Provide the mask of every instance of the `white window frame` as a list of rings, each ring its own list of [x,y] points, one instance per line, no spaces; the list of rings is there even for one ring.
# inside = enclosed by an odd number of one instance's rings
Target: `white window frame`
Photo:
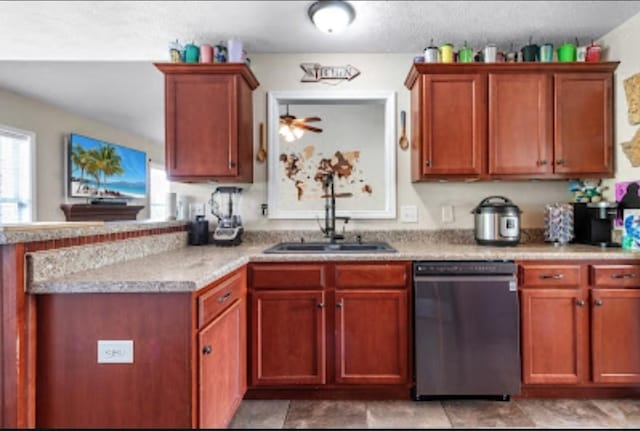
[[[148,193],[149,201],[149,218],[153,219],[152,214],[153,205],[152,200],[152,191],[153,185],[151,180],[152,176],[151,169],[159,169],[165,172],[166,176],[166,168],[163,164],[155,163],[150,161],[148,164],[149,168],[149,189]],[[163,202],[164,208],[164,213],[161,219],[167,219],[168,215],[167,213],[168,211],[166,197],[165,197]],[[170,190],[170,182],[167,178],[167,182],[169,183],[169,192]]]
[[[37,189],[36,148],[36,133],[28,130],[21,129],[3,124],[0,124],[0,129],[18,135],[24,135],[29,137],[30,141],[30,156],[31,196],[31,201],[30,222],[33,222],[37,220],[37,195],[36,191]]]

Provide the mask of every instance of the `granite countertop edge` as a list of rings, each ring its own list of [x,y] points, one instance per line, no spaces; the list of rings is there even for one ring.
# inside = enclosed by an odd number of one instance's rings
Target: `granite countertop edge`
[[[315,262],[338,261],[379,261],[462,260],[636,260],[640,263],[640,252],[620,249],[603,249],[594,246],[574,245],[555,247],[549,244],[520,245],[516,247],[498,247],[471,245],[452,245],[434,244],[424,245],[391,243],[399,251],[395,253],[353,253],[301,254],[262,254],[263,250],[274,244],[262,244],[242,245],[233,249],[210,246],[193,246],[178,250],[170,251],[78,273],[60,278],[31,283],[27,288],[27,294],[81,293],[195,292],[250,262]],[[128,277],[128,272],[136,275]]]

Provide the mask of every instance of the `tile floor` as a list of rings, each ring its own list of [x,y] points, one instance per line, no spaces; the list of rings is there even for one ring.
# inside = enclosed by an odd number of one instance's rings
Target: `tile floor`
[[[315,400],[243,400],[229,428],[343,428],[465,428],[640,428],[640,399],[576,400],[572,399],[546,400],[513,400],[508,402],[484,400],[400,401],[337,401]]]

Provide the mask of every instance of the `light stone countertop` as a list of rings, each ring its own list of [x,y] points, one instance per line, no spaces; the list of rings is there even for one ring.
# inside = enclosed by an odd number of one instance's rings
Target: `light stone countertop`
[[[436,243],[425,244],[404,242],[391,243],[397,249],[398,253],[356,253],[296,254],[262,254],[264,250],[274,243],[249,243],[234,247],[218,247],[213,245],[191,246],[68,275],[60,278],[34,282],[26,288],[29,293],[38,294],[56,293],[159,292],[192,292],[204,287],[249,262],[314,262],[329,261],[458,260],[636,260],[640,263],[640,252],[611,248],[583,245],[554,246],[550,244],[523,244],[513,247],[499,247],[472,245],[455,245]]]
[[[169,221],[165,220],[152,220],[131,221],[117,221],[92,224],[88,222],[38,222],[24,225],[22,229],[19,225],[11,225],[4,229],[0,229],[0,245],[41,241],[52,240],[56,239],[98,235],[174,227],[187,225],[189,221],[173,220]]]

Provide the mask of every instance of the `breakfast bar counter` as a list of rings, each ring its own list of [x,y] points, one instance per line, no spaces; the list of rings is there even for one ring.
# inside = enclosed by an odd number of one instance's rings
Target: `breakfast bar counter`
[[[32,294],[94,292],[177,292],[196,291],[250,262],[315,262],[338,261],[400,261],[431,260],[534,260],[555,261],[578,260],[640,260],[640,253],[618,248],[602,248],[595,246],[571,244],[562,247],[544,243],[523,244],[513,247],[482,246],[470,244],[455,244],[404,242],[391,242],[397,253],[375,253],[263,254],[273,243],[248,243],[235,247],[218,247],[213,245],[189,246],[97,268],[50,278],[45,263],[56,251],[37,252],[27,255],[28,277],[27,292]],[[56,266],[58,270],[64,262],[54,265],[49,261],[48,266]]]

